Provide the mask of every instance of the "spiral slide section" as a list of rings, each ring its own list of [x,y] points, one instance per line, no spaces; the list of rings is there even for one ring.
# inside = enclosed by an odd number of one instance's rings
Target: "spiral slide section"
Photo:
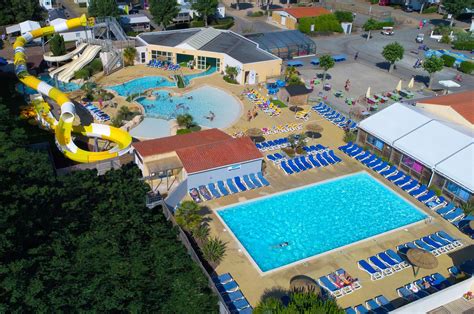
[[[46,36],[78,27],[87,25],[87,17],[84,15],[78,18],[69,19],[62,23],[33,30],[17,38],[13,46],[15,53],[14,58],[15,72],[20,81],[27,86],[50,98],[61,106],[61,111],[59,119],[57,124],[54,128],[57,147],[64,153],[66,157],[78,162],[92,162],[109,159],[125,154],[129,151],[132,140],[131,136],[123,130],[106,125],[98,124],[92,124],[88,126],[72,126],[75,119],[75,106],[68,98],[66,94],[33,76],[27,71],[27,60],[24,45],[36,38]],[[96,137],[108,140],[116,144],[113,148],[107,151],[93,152],[83,150],[76,146],[72,139],[72,133],[78,133],[85,136],[92,137]]]
[[[78,46],[72,51],[66,54],[58,56],[53,56],[50,52],[43,55],[44,60],[48,62],[61,62],[66,61],[71,59],[76,55],[83,51],[87,46],[87,44],[86,43],[82,43]]]

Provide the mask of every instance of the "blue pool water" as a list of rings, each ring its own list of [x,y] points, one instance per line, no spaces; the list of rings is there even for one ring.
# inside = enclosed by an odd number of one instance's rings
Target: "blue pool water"
[[[58,87],[61,91],[66,92],[70,92],[75,90],[80,89],[81,85],[71,82],[67,83],[61,82],[58,81]],[[36,94],[38,92],[20,83],[16,86],[17,91],[21,93],[25,93],[28,95]],[[55,82],[53,78],[46,74],[39,76],[39,79],[55,87]]]
[[[162,76],[146,76],[144,77],[138,78],[118,85],[107,87],[107,89],[113,90],[122,96],[126,96],[137,93],[142,93],[149,89],[164,87],[176,87],[175,81],[171,81],[166,78]],[[204,76],[210,75],[216,71],[216,67],[211,67],[206,71],[189,75],[185,75],[184,78],[185,84],[188,85],[192,79]],[[170,75],[174,74],[170,71]]]
[[[208,86],[203,86],[180,96],[170,96],[168,91],[155,91],[153,94],[157,99],[138,98],[137,100],[144,108],[147,117],[155,118],[159,118],[167,120],[174,119],[180,114],[188,113],[192,115],[196,123],[202,126],[213,128],[224,128],[229,126],[239,117],[241,110],[241,106],[238,101],[231,95],[220,89]],[[215,117],[212,121],[205,118],[210,116],[210,110],[214,113]]]
[[[217,212],[245,248],[260,269],[264,272],[356,242],[424,219],[426,215],[388,188],[366,173],[360,173],[327,182],[222,209]],[[284,242],[290,243],[285,247],[277,247]]]

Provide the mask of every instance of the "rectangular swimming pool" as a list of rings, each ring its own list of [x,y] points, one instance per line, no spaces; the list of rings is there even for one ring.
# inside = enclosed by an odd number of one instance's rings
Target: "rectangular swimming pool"
[[[227,207],[217,210],[217,213],[244,247],[261,272],[267,272],[317,255],[365,239],[423,220],[427,215],[367,173],[363,172],[340,178]],[[282,243],[289,243],[285,246],[278,246]]]

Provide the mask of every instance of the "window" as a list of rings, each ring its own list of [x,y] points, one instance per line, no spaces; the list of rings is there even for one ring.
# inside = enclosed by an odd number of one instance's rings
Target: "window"
[[[154,59],[165,60],[171,62],[172,62],[173,58],[172,54],[171,52],[161,51],[152,50],[151,53],[151,58]]]
[[[404,165],[418,173],[421,173],[424,167],[423,166],[423,165],[411,158],[407,156],[403,156],[401,161]]]
[[[217,72],[220,72],[221,68],[221,64],[220,66],[221,61],[218,57],[216,60],[216,64]]]
[[[205,70],[206,68],[206,57],[200,56],[198,56],[197,61],[197,68],[201,70]]]
[[[457,197],[464,201],[468,201],[470,197],[470,193],[458,185],[450,181],[446,181],[445,188],[448,191],[453,194]]]
[[[375,137],[371,135],[368,134],[367,137],[366,142],[370,144],[379,150],[383,150],[384,144],[384,143]]]

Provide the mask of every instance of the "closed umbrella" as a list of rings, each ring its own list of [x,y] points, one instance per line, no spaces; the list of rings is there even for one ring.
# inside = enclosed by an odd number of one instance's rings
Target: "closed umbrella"
[[[307,276],[301,275],[297,275],[290,280],[290,291],[295,292],[311,292],[317,295],[319,295],[321,291],[315,280]]]
[[[402,80],[399,80],[399,81],[396,87],[396,90],[399,91],[402,89]]]
[[[323,131],[323,127],[322,126],[318,124],[313,122],[314,123],[308,123],[306,126],[307,133],[309,137],[313,138],[318,137],[320,137],[320,133]]]
[[[429,269],[433,269],[437,267],[438,265],[438,261],[435,256],[431,253],[427,251],[421,249],[415,248],[413,248],[408,250],[406,255],[409,262],[413,265],[414,273],[415,277],[417,275],[420,268]]]
[[[371,87],[369,86],[366,93],[366,98],[370,98],[371,96]]]
[[[414,79],[413,76],[409,82],[407,87],[411,89],[412,88],[414,87]]]

